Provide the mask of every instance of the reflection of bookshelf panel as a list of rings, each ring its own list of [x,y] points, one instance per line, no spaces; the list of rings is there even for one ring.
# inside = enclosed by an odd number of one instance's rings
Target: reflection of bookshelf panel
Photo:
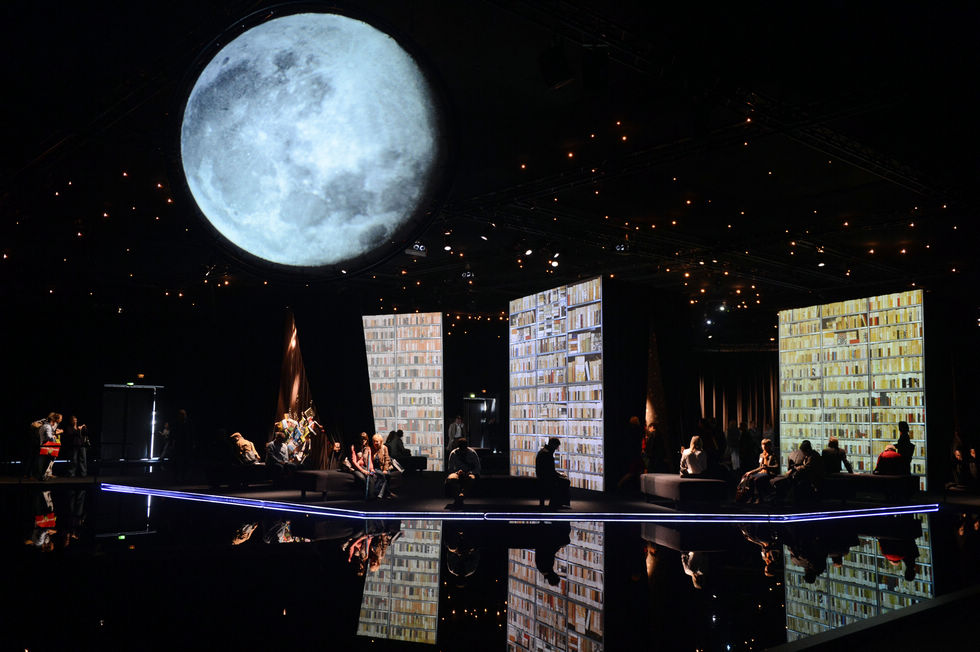
[[[371,569],[365,577],[357,635],[362,636],[435,645],[438,625],[439,583],[441,544],[441,522],[414,520],[401,522],[401,533],[387,549],[377,569]]]

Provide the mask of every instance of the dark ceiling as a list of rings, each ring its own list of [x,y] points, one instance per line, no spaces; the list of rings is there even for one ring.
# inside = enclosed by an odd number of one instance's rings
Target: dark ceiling
[[[364,311],[435,309],[493,316],[507,309],[507,300],[577,278],[606,273],[654,292],[684,298],[703,333],[732,346],[769,347],[776,309],[918,286],[965,297],[962,320],[977,319],[976,187],[980,63],[975,38],[980,9],[971,5],[933,6],[898,3],[726,4],[599,3],[564,1],[364,1],[341,3],[339,8],[389,30],[411,45],[444,93],[453,158],[431,225],[418,237],[429,251],[424,259],[400,253],[371,269],[345,274],[284,274],[238,259],[205,228],[181,179],[176,154],[179,116],[195,61],[211,42],[243,18],[276,6],[268,2],[84,3],[58,8],[6,7],[3,46],[10,64],[0,185],[3,300],[31,302],[44,295],[109,311],[157,305],[163,295],[190,309],[219,279],[244,297],[273,288],[286,296],[303,288],[346,296]],[[723,306],[730,328],[703,326]]]

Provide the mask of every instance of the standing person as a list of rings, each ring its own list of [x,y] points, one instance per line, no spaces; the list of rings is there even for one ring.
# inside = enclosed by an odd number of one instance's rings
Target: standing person
[[[540,484],[541,504],[543,504],[545,496],[550,498],[549,504],[550,508],[557,508],[561,506],[570,504],[569,492],[570,484],[569,479],[555,468],[554,452],[560,447],[560,440],[556,437],[551,437],[545,445],[536,455],[535,472]]]
[[[447,433],[447,440],[446,445],[447,455],[457,448],[457,440],[466,437],[466,429],[461,416],[460,415],[456,415],[455,419],[448,428]]]
[[[902,459],[905,474],[911,474],[911,463],[915,448],[910,439],[910,431],[909,424],[905,421],[900,421],[898,425],[899,433],[899,437],[895,445],[897,451]]]
[[[37,468],[38,480],[45,480],[53,477],[52,468],[60,448],[60,437],[64,431],[58,427],[64,417],[60,414],[52,411],[40,429],[40,462]]]
[[[466,492],[471,484],[478,479],[481,473],[481,465],[478,455],[473,449],[468,447],[468,441],[464,438],[458,438],[456,442],[456,447],[451,453],[447,462],[448,475],[446,481],[446,489],[454,499],[453,507],[461,507]]]
[[[730,420],[725,437],[725,446],[724,459],[730,459],[732,472],[737,472],[740,467],[740,452],[739,443],[741,434],[735,420]]]
[[[83,477],[87,475],[87,453],[88,449],[91,444],[86,424],[79,425],[77,416],[70,416],[70,423],[66,437],[72,448],[69,472],[69,477]]]

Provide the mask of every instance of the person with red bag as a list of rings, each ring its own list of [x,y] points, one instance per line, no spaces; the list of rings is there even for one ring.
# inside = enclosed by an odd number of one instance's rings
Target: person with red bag
[[[45,480],[53,477],[52,469],[54,462],[60,454],[61,443],[60,437],[64,430],[58,428],[63,418],[61,414],[52,411],[39,429],[40,451],[40,462],[38,468],[39,480]]]

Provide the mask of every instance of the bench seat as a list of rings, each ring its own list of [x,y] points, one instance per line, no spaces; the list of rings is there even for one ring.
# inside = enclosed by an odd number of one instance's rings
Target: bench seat
[[[890,502],[895,500],[908,499],[915,495],[919,488],[919,477],[912,475],[893,475],[862,473],[831,473],[824,476],[822,491],[823,497],[846,499],[855,497],[858,493],[880,495]]]
[[[722,480],[716,479],[683,477],[675,473],[648,473],[640,475],[641,491],[645,496],[670,500],[678,503],[695,502],[720,502],[728,496],[729,490],[727,483]]]

